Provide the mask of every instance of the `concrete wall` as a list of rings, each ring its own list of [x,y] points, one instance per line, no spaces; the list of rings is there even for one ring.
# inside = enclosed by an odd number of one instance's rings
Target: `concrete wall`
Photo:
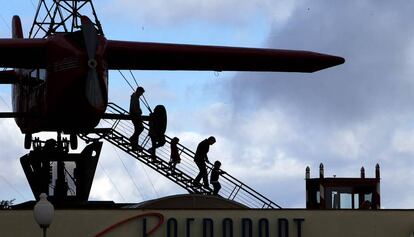
[[[97,234],[116,223],[138,215],[145,215],[147,232],[151,230],[160,220],[156,217],[146,214],[153,213],[163,216],[164,220],[160,227],[152,234],[147,236],[161,237],[172,236],[176,220],[178,237],[186,237],[188,232],[192,237],[203,237],[203,226],[208,230],[212,225],[214,234],[206,236],[230,236],[230,228],[233,232],[233,236],[242,236],[243,218],[251,219],[252,225],[252,236],[265,236],[268,228],[270,237],[288,236],[293,237],[368,237],[372,236],[379,237],[409,237],[414,230],[414,210],[384,210],[376,211],[328,210],[320,211],[298,210],[57,210],[52,224],[48,231],[48,237],[71,237],[76,236],[101,237],[119,236],[128,237],[138,237],[143,236],[143,217],[136,217],[104,234]],[[34,220],[32,211],[13,211],[1,210],[0,215],[0,237],[42,236],[41,230],[37,225]],[[288,233],[283,231],[280,233],[279,229],[283,229],[288,224]],[[245,230],[249,229],[246,219],[244,223]],[[166,234],[169,225],[171,231],[170,235]],[[223,235],[223,229],[228,231]],[[260,235],[259,229],[263,230]]]

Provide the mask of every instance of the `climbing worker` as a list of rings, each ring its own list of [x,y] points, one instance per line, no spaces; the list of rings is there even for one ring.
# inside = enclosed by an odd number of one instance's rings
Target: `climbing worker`
[[[179,138],[175,137],[171,140],[170,149],[171,153],[170,154],[170,159],[169,163],[171,171],[171,172],[174,176],[175,172],[175,168],[178,163],[180,163],[181,160],[179,152],[177,145],[179,141]]]
[[[221,189],[221,185],[218,180],[220,175],[225,174],[226,174],[226,172],[221,170],[220,171],[221,163],[220,161],[216,161],[214,164],[212,171],[211,170],[210,182],[213,186],[213,195],[218,195],[219,190]]]
[[[134,126],[134,132],[130,138],[131,145],[133,150],[137,150],[138,148],[139,135],[141,134],[144,129],[142,117],[142,111],[140,107],[140,98],[144,93],[145,91],[143,87],[137,87],[136,91],[131,95],[130,102],[130,108],[129,113],[130,111],[131,120]]]
[[[209,147],[215,143],[216,141],[215,137],[211,136],[209,138],[202,141],[198,144],[194,158],[194,160],[196,164],[199,169],[199,173],[198,174],[194,180],[193,185],[196,186],[200,186],[199,181],[200,183],[201,178],[203,178],[204,188],[209,188],[207,170],[206,166],[206,162],[208,162],[208,158],[207,154],[209,150]]]

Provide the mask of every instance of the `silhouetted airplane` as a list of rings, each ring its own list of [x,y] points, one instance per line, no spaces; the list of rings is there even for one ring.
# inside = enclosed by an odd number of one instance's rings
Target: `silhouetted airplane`
[[[55,131],[70,134],[84,133],[96,127],[100,120],[104,115],[108,101],[108,70],[117,69],[152,70],[200,70],[223,71],[270,71],[293,72],[313,72],[344,63],[344,58],[306,51],[229,47],[139,42],[132,42],[108,40],[96,30],[92,22],[84,15],[81,20],[82,26],[80,31],[69,33],[58,33],[43,39],[24,39],[19,16],[14,16],[12,22],[12,39],[0,39],[0,67],[15,69],[0,72],[0,84],[13,84],[12,98],[13,106],[13,113],[3,113],[2,117],[14,117],[22,133],[26,135],[26,142],[33,133],[44,131]],[[32,72],[39,72],[35,76]],[[35,71],[31,69],[41,69]]]

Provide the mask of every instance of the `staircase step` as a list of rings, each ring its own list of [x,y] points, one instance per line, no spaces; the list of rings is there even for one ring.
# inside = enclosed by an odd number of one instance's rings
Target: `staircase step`
[[[147,148],[150,141],[147,135],[143,141],[140,147],[143,150],[138,151],[132,148],[129,138],[129,136],[124,135],[125,129],[129,132],[133,130],[129,121],[125,123],[115,120],[111,128],[95,129],[90,132],[108,141],[138,160],[155,170],[162,175],[166,176],[174,182],[183,187],[190,193],[199,193],[205,195],[211,195],[212,189],[211,187],[205,188],[201,185],[196,187],[193,185],[194,173],[198,172],[198,170],[191,170],[191,174],[179,169],[174,169],[175,173],[173,174],[170,164],[166,160],[169,155],[160,153],[153,159],[151,153]],[[281,208],[279,206],[233,177],[229,175],[226,175],[221,178],[226,182],[222,182],[223,190],[233,190],[229,197],[229,198],[233,199],[238,195],[247,195],[250,200],[256,200],[249,203],[242,203],[247,206],[255,208]],[[190,150],[180,144],[179,143],[181,156],[187,156],[187,158],[193,158],[194,153]],[[116,111],[115,113],[121,113],[128,114],[128,112],[113,103],[109,103],[108,108],[109,110]],[[95,138],[90,138],[85,134],[79,134],[80,138],[86,141],[92,141],[97,139]],[[144,135],[149,133],[148,132],[147,124],[143,133]],[[105,119],[106,122],[110,123],[114,120]],[[170,144],[169,138],[167,137],[167,141],[166,145]],[[212,164],[207,164],[208,168],[211,169]],[[220,194],[228,195],[225,191]],[[118,124],[121,129],[123,130],[117,129]],[[191,165],[192,169],[198,169],[192,166]],[[257,203],[263,206],[257,206]],[[237,187],[239,187],[235,193]]]

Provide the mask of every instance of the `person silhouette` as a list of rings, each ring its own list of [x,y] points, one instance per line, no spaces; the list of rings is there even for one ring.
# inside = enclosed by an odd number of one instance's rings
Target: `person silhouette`
[[[219,190],[221,189],[221,185],[218,180],[220,175],[225,174],[226,174],[226,172],[221,170],[220,171],[221,163],[220,161],[216,161],[214,164],[212,171],[211,170],[210,182],[213,186],[213,195],[218,195]]]
[[[175,174],[175,168],[178,163],[180,163],[181,160],[179,152],[177,145],[179,141],[179,138],[175,137],[171,140],[170,149],[171,153],[170,154],[170,161],[169,161],[171,172],[172,170],[172,174]]]
[[[142,132],[144,129],[142,117],[142,111],[140,107],[140,98],[144,93],[145,91],[143,87],[137,87],[136,91],[131,95],[130,102],[130,107],[129,111],[131,118],[131,120],[134,126],[134,132],[130,138],[131,145],[133,150],[137,150],[138,148],[138,144],[139,136]]]
[[[157,116],[156,111],[158,106],[157,105],[154,112],[149,114],[149,128],[148,135],[150,138],[151,142],[151,146],[149,149],[151,155],[150,155],[152,162],[159,162],[157,159],[156,152],[157,148],[164,146],[166,142],[165,136],[163,132],[162,135],[159,131],[159,125],[157,122]]]
[[[215,137],[211,136],[209,138],[202,141],[198,144],[194,158],[194,160],[199,170],[199,172],[195,179],[194,178],[193,185],[195,186],[199,186],[199,183],[202,177],[203,180],[204,188],[209,188],[208,179],[207,173],[206,162],[208,162],[208,158],[207,154],[209,151],[209,147],[215,143],[216,141]]]

